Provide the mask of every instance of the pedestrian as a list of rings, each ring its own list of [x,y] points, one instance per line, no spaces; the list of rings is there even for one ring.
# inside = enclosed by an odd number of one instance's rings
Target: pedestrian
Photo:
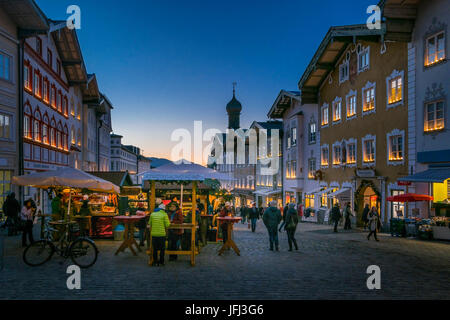
[[[18,233],[18,226],[19,222],[18,219],[20,211],[20,205],[16,198],[15,197],[15,193],[11,192],[7,197],[4,203],[2,208],[3,212],[7,218],[6,223],[6,225],[8,229],[8,236],[16,236]]]
[[[243,224],[245,224],[247,220],[247,206],[244,204],[241,208],[242,225]]]
[[[21,213],[21,217],[20,217],[23,225],[22,242],[22,247],[27,247],[27,241],[26,239],[28,235],[28,237],[30,244],[34,244],[33,233],[33,227],[34,217],[36,210],[33,206],[31,201],[30,199],[25,202],[25,204],[22,209]]]
[[[183,224],[183,215],[181,210],[177,202],[172,202],[167,205],[170,223],[179,225]],[[168,247],[170,251],[174,251],[179,250],[183,233],[183,229],[172,229],[174,230],[169,230]],[[173,261],[177,260],[178,255],[169,255],[169,261]]]
[[[336,203],[333,207],[331,211],[331,218],[334,223],[334,232],[336,233],[338,232],[337,229],[339,222],[342,217],[339,207],[338,203]]]
[[[150,233],[152,237],[153,257],[153,266],[164,266],[165,245],[168,228],[170,226],[170,222],[167,214],[165,211],[165,205],[161,204],[151,215],[149,221]],[[158,261],[158,251],[160,251],[160,258]]]
[[[278,227],[282,219],[280,210],[277,207],[277,201],[272,201],[269,208],[265,212],[263,216],[263,221],[269,233],[270,249],[272,252],[274,249],[274,243],[276,251],[279,251],[278,230]]]
[[[372,207],[372,208],[369,214],[368,219],[369,234],[367,238],[370,242],[370,238],[373,234],[376,241],[379,242],[378,238],[377,237],[377,230],[381,225],[381,221],[377,211],[376,207]]]
[[[292,251],[292,245],[294,245],[296,251],[297,249],[298,251],[298,245],[295,236],[296,231],[299,220],[298,213],[295,207],[295,204],[291,203],[292,204],[289,204],[287,212],[285,214],[285,228],[288,237],[289,251]]]
[[[224,207],[222,209],[219,214],[219,217],[222,217],[233,216],[233,211],[230,202],[226,202]],[[228,224],[225,222],[221,222],[220,225],[222,232],[223,243],[225,243],[227,240],[228,235],[227,232]]]
[[[89,205],[89,196],[84,194],[82,204],[81,206],[78,215],[84,217],[91,216],[91,211]],[[80,232],[82,236],[89,234],[89,225],[87,221],[83,218],[79,220],[79,224]]]
[[[362,217],[362,221],[364,226],[364,230],[368,229],[367,228],[368,223],[369,219],[369,213],[370,211],[369,204],[366,204],[364,209],[363,210]]]
[[[256,227],[257,221],[259,218],[259,212],[257,208],[256,207],[256,203],[253,203],[252,206],[251,210],[250,208],[249,218],[251,222],[251,229],[253,233],[256,231]]]
[[[353,215],[350,204],[348,201],[344,210],[345,222],[344,226],[344,230],[351,230],[351,218]]]

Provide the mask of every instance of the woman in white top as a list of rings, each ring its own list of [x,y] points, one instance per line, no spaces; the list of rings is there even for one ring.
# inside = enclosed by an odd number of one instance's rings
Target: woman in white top
[[[21,219],[23,222],[24,227],[22,235],[22,246],[25,247],[27,246],[27,242],[26,240],[28,234],[29,241],[31,245],[34,241],[33,236],[33,226],[34,214],[36,209],[33,207],[32,202],[31,200],[27,200],[24,205],[21,212]]]

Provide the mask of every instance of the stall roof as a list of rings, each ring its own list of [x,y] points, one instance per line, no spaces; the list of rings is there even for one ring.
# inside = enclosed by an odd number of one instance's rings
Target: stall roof
[[[115,172],[89,172],[89,174],[93,175],[107,181],[109,181],[120,187],[129,186],[133,186],[133,183],[131,177],[128,172],[129,171],[121,172],[117,172],[119,171]]]
[[[414,175],[409,176],[398,179],[399,181],[412,182],[438,183],[442,183],[448,179],[450,179],[450,167],[444,167],[440,168],[432,168],[428,170],[414,174]]]

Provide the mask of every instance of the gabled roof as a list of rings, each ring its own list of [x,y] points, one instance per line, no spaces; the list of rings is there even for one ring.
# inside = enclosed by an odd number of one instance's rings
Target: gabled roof
[[[100,94],[100,101],[98,109],[98,112],[104,114],[108,113],[109,110],[113,109],[113,106],[111,102],[105,94],[101,93]]]
[[[76,30],[74,29],[68,29],[66,21],[57,21],[49,20],[50,26],[50,31],[55,44],[70,86],[86,84],[88,80],[88,77],[83,57]]]
[[[277,130],[282,130],[283,126],[283,122],[281,121],[274,120],[270,121],[262,122],[254,121],[250,127],[251,129],[256,128],[268,130],[274,130],[279,129]]]
[[[318,103],[317,95],[320,87],[327,77],[335,68],[338,62],[350,43],[354,43],[358,40],[362,40],[378,42],[383,40],[386,26],[382,23],[381,29],[368,29],[366,24],[331,27],[322,41],[300,80],[298,86],[301,91],[301,96],[302,104],[311,103]]]
[[[290,108],[292,100],[296,100],[300,102],[301,102],[301,92],[297,91],[291,91],[281,90],[268,114],[268,118],[275,119],[282,119],[284,114],[286,110]]]
[[[128,171],[122,172],[116,171],[114,172],[87,172],[90,174],[105,180],[111,182],[120,187],[129,186],[133,186],[133,182],[130,175],[129,175]]]
[[[49,24],[45,15],[33,0],[0,0],[0,5],[19,28],[19,37],[23,38],[28,37],[34,36],[38,34],[46,34],[49,29]]]
[[[382,17],[384,18],[386,26],[386,33],[385,40],[408,42],[412,41],[412,35],[417,15],[418,6],[421,0],[382,0],[378,5],[382,11]]]
[[[83,102],[89,105],[95,105],[95,106],[99,105],[100,101],[100,92],[98,86],[97,80],[95,74],[88,74],[87,77],[87,85],[83,87]]]

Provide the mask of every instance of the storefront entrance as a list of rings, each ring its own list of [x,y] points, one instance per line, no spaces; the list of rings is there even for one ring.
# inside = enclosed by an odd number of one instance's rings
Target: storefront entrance
[[[357,226],[363,226],[362,219],[362,214],[364,209],[367,204],[371,210],[372,206],[373,207],[377,208],[378,214],[380,214],[381,202],[381,195],[379,191],[376,187],[373,182],[367,180],[363,180],[355,194],[355,202],[357,217]]]

